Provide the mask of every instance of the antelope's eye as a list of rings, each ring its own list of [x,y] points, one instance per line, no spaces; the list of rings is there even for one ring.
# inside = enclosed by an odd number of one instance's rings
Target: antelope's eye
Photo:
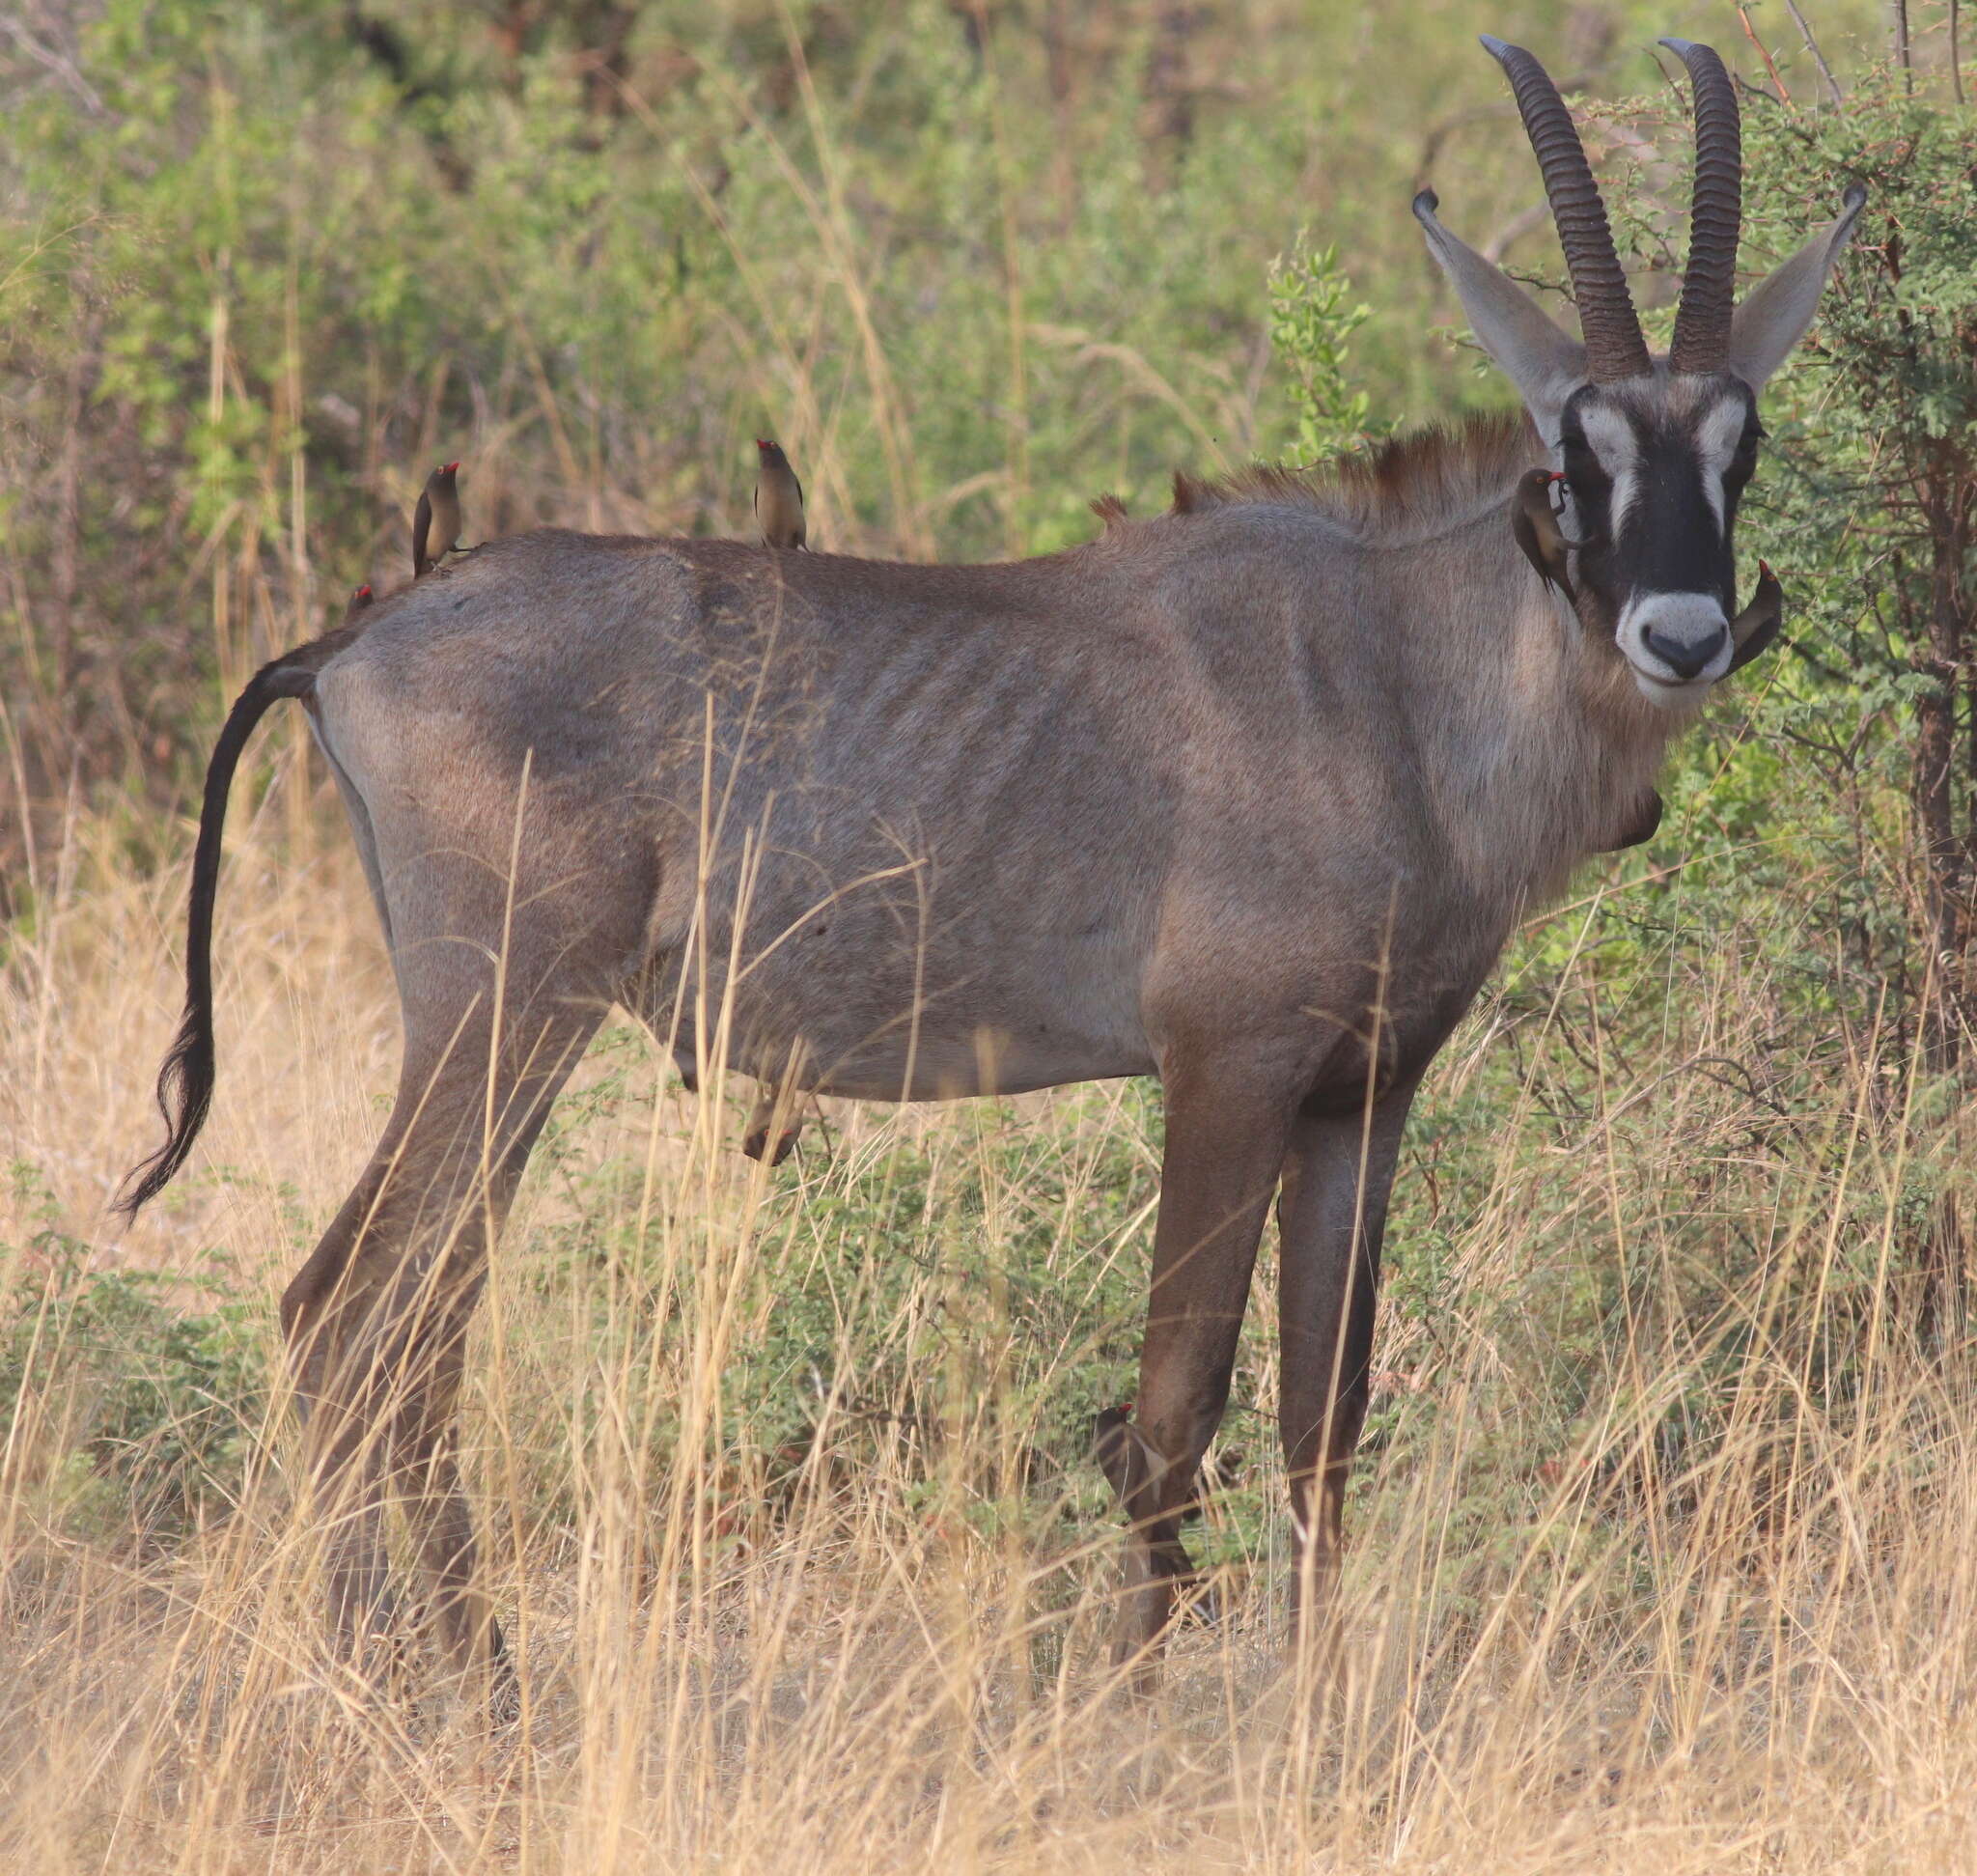
[[[1611,488],[1611,478],[1601,463],[1597,455],[1583,437],[1568,434],[1563,440],[1563,458],[1565,484],[1580,516],[1589,522],[1601,512]]]

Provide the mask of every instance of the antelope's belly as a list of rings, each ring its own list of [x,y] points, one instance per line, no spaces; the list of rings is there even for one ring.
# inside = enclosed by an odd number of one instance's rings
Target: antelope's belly
[[[933,945],[919,959],[908,949],[889,956],[793,955],[765,960],[735,982],[728,1023],[730,1066],[764,1078],[787,1080],[821,1093],[874,1100],[921,1100],[1024,1091],[1071,1082],[1149,1073],[1155,1068],[1140,1011],[1138,959],[1119,939],[1094,937],[1004,941],[993,949]]]

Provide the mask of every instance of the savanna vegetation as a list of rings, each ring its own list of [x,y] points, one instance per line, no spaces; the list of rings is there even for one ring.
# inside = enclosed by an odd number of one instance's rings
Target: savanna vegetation
[[[0,1863],[38,1871],[740,1868],[1869,1870],[1963,1866],[1977,1833],[1977,1391],[1968,1280],[1977,880],[1977,165],[1953,5],[1314,5],[1276,0],[907,0],[897,6],[732,1],[27,0],[0,21],[0,718],[8,803],[0,844]],[[396,1059],[391,980],[336,798],[296,720],[271,720],[237,792],[220,921],[220,1101],[187,1174],[127,1233],[105,1213],[120,1173],[155,1140],[150,1082],[176,1014],[188,818],[218,714],[257,661],[336,621],[349,587],[403,577],[410,502],[433,462],[462,457],[468,540],[552,522],[627,532],[745,533],[757,434],[781,437],[805,474],[815,545],[920,558],[1044,551],[1089,536],[1091,495],[1160,504],[1170,470],[1326,457],[1424,418],[1500,405],[1406,212],[1430,179],[1451,224],[1537,279],[1560,272],[1531,159],[1479,27],[1532,44],[1577,93],[1653,328],[1669,318],[1686,191],[1686,104],[1656,35],[1709,39],[1744,77],[1748,272],[1770,266],[1858,180],[1871,205],[1813,336],[1767,400],[1770,438],[1741,536],[1786,581],[1789,644],[1740,675],[1677,758],[1660,832],[1533,917],[1420,1100],[1400,1178],[1336,1678],[1281,1677],[1286,1554],[1269,1311],[1252,1320],[1195,1550],[1213,1566],[1214,1612],[1183,1630],[1156,1710],[1113,1699],[1105,1659],[1115,1513],[1088,1454],[1093,1412],[1131,1390],[1159,1136],[1157,1101],[1136,1084],[922,1111],[833,1106],[780,1169],[737,1155],[745,1088],[682,1089],[643,1031],[607,1026],[537,1155],[477,1329],[466,1458],[523,1684],[520,1721],[493,1735],[407,1668],[383,1694],[328,1657],[318,1617],[319,1534],[297,1518],[273,1300],[370,1150]]]

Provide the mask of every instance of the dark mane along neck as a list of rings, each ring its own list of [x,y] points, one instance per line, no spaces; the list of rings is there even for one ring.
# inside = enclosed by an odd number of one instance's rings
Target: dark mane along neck
[[[1172,513],[1188,513],[1244,503],[1295,504],[1313,508],[1368,540],[1415,532],[1460,518],[1479,503],[1504,496],[1517,475],[1543,459],[1543,445],[1526,416],[1520,411],[1473,416],[1453,424],[1434,424],[1383,441],[1365,456],[1342,457],[1325,465],[1302,469],[1259,464],[1212,482],[1176,473]]]

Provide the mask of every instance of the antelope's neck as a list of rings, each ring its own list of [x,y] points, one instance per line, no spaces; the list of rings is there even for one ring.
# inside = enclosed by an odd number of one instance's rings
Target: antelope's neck
[[[1660,709],[1641,697],[1621,658],[1592,637],[1565,601],[1543,583],[1516,546],[1507,518],[1506,511],[1471,523],[1413,556],[1403,581],[1410,707],[1418,712],[1414,730],[1436,751],[1427,775],[1441,832],[1470,888],[1514,918],[1517,909],[1558,894],[1578,863],[1620,843],[1639,821],[1670,738],[1695,714]]]

